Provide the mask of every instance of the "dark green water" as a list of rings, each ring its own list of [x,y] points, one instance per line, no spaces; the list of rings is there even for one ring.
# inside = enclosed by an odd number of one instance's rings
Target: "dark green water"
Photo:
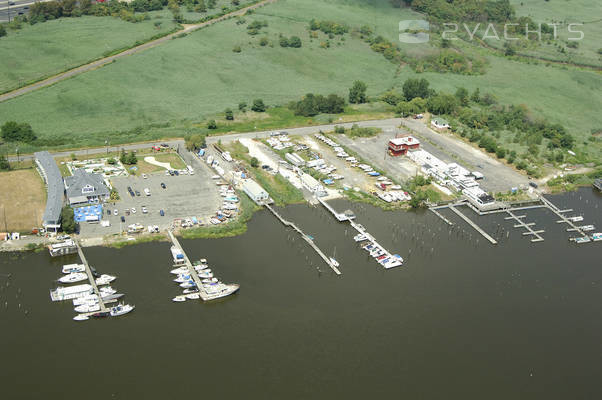
[[[26,255],[0,254],[0,391],[2,399],[169,399],[186,397],[272,399],[346,398],[469,399],[590,399],[602,397],[602,243],[572,245],[562,227],[547,210],[528,210],[529,219],[546,231],[544,243],[532,244],[500,216],[477,219],[482,227],[502,240],[494,247],[462,223],[452,231],[431,213],[384,212],[365,205],[338,203],[338,209],[354,208],[360,221],[389,249],[397,251],[407,259],[406,267],[385,271],[373,261],[350,239],[355,234],[321,210],[303,205],[286,208],[283,213],[312,235],[323,249],[336,252],[343,275],[337,278],[298,237],[286,231],[269,213],[256,213],[245,235],[230,239],[183,241],[191,258],[207,258],[223,281],[241,283],[241,291],[234,297],[212,304],[170,302],[179,292],[169,272],[171,257],[167,243],[142,245],[119,250],[100,248],[85,249],[88,259],[99,271],[119,275],[114,287],[127,294],[127,300],[137,306],[133,314],[120,318],[75,323],[71,303],[51,303],[48,293],[63,264],[77,261],[76,257],[52,259],[46,252]],[[581,210],[587,221],[602,228],[602,197],[588,189],[552,198],[557,205]]]

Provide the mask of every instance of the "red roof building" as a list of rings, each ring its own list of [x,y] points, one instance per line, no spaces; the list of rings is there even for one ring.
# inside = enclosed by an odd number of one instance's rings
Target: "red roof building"
[[[389,140],[388,147],[389,153],[393,156],[405,155],[408,150],[418,149],[420,144],[419,140],[412,136],[407,135],[407,136],[400,137]]]

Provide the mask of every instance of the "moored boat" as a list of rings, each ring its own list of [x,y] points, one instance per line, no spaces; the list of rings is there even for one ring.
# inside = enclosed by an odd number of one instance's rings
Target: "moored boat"
[[[186,298],[192,300],[200,299],[200,293],[193,293],[185,295]]]
[[[593,233],[591,237],[592,240],[595,241],[601,241],[602,239],[602,233],[598,232],[599,233]]]
[[[70,273],[58,279],[59,282],[64,283],[74,283],[83,281],[87,279],[88,278],[87,274],[79,272],[73,272],[75,273]]]
[[[77,272],[85,272],[85,266],[82,264],[66,264],[68,265],[63,265],[62,269],[62,273],[65,274],[69,274]]]
[[[132,311],[135,307],[131,305],[127,304],[125,305],[120,305],[113,307],[109,309],[110,315],[111,317],[119,316],[123,315]]]
[[[86,304],[80,305],[75,307],[74,310],[79,313],[83,313],[99,311],[101,306],[97,303],[92,305]]]
[[[183,295],[180,295],[175,297],[171,300],[174,302],[182,302],[186,301],[187,297]]]
[[[79,314],[74,317],[73,316],[73,320],[78,321],[82,321],[87,320],[90,318],[86,315],[84,314]]]
[[[96,280],[96,284],[99,285],[106,285],[114,281],[117,278],[114,276],[109,275],[105,274],[103,274],[98,278]]]

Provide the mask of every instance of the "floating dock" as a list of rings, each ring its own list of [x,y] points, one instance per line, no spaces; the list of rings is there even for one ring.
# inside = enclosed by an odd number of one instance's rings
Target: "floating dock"
[[[370,234],[369,234],[363,226],[351,220],[349,221],[351,226],[358,231],[358,233],[363,235],[376,247],[380,248],[384,252],[385,258],[391,260],[395,260],[394,264],[389,266],[381,264],[386,269],[393,268],[391,267],[399,266],[403,264],[403,258],[396,258],[400,256],[394,255],[388,251],[376,241],[376,239]]]
[[[429,208],[430,212],[431,211],[437,216],[450,226],[454,225],[453,224],[452,222],[445,217],[434,208]]]
[[[93,289],[93,293],[98,296],[98,300],[100,308],[100,312],[107,312],[108,310],[96,283],[95,277],[94,277],[90,267],[84,254],[79,242],[75,241],[75,244],[81,261],[85,268],[85,271],[87,275],[91,285]],[[94,314],[99,311],[95,311],[97,312],[83,313],[85,315],[90,315]]]
[[[576,232],[581,235],[581,238],[589,238],[589,237],[585,230],[580,226],[574,225],[576,224],[563,214],[574,211],[572,209],[568,209],[562,210],[557,207],[543,196],[539,196],[542,203],[546,205],[548,209],[558,216],[561,219],[556,222],[559,223],[566,223],[571,227],[567,228],[567,232]],[[574,237],[569,240],[576,240]]]
[[[343,213],[339,213],[331,206],[324,200],[321,198],[317,197],[317,201],[321,203],[326,209],[332,213],[339,222],[350,221],[356,218],[356,217],[350,210]]]
[[[280,220],[282,224],[293,229],[300,234],[305,241],[313,248],[324,261],[335,273],[335,274],[340,275],[341,273],[337,267],[333,263],[330,258],[325,255],[313,241],[311,237],[306,234],[292,222],[285,219],[269,204],[263,204],[269,210]]]
[[[449,208],[471,226],[484,237],[490,242],[493,244],[497,244],[497,241],[482,229],[475,223],[457,209],[455,205],[449,205]]]
[[[515,215],[511,210],[506,210],[510,217],[505,217],[505,220],[514,220],[517,222],[514,226],[514,228],[524,228],[526,231],[522,233],[523,236],[532,235],[531,242],[540,242],[545,240],[540,234],[546,232],[543,230],[533,230],[532,227],[536,223],[525,223],[522,219],[526,217],[526,215]]]

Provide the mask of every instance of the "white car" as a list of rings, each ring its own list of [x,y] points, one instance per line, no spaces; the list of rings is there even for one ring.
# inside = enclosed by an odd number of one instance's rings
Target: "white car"
[[[131,213],[134,213],[135,215],[136,211],[136,208],[132,207],[131,209]]]
[[[118,215],[118,209],[114,209],[113,213],[115,214],[113,215]]]
[[[143,173],[142,175],[143,179],[147,179],[148,178],[147,174]]]
[[[146,207],[142,207],[142,213],[144,214],[148,213],[148,209]]]
[[[146,196],[150,196],[151,195],[150,190],[149,188],[145,188],[144,191],[144,192]]]
[[[170,171],[168,170],[166,170],[165,173],[166,176],[170,176]]]

